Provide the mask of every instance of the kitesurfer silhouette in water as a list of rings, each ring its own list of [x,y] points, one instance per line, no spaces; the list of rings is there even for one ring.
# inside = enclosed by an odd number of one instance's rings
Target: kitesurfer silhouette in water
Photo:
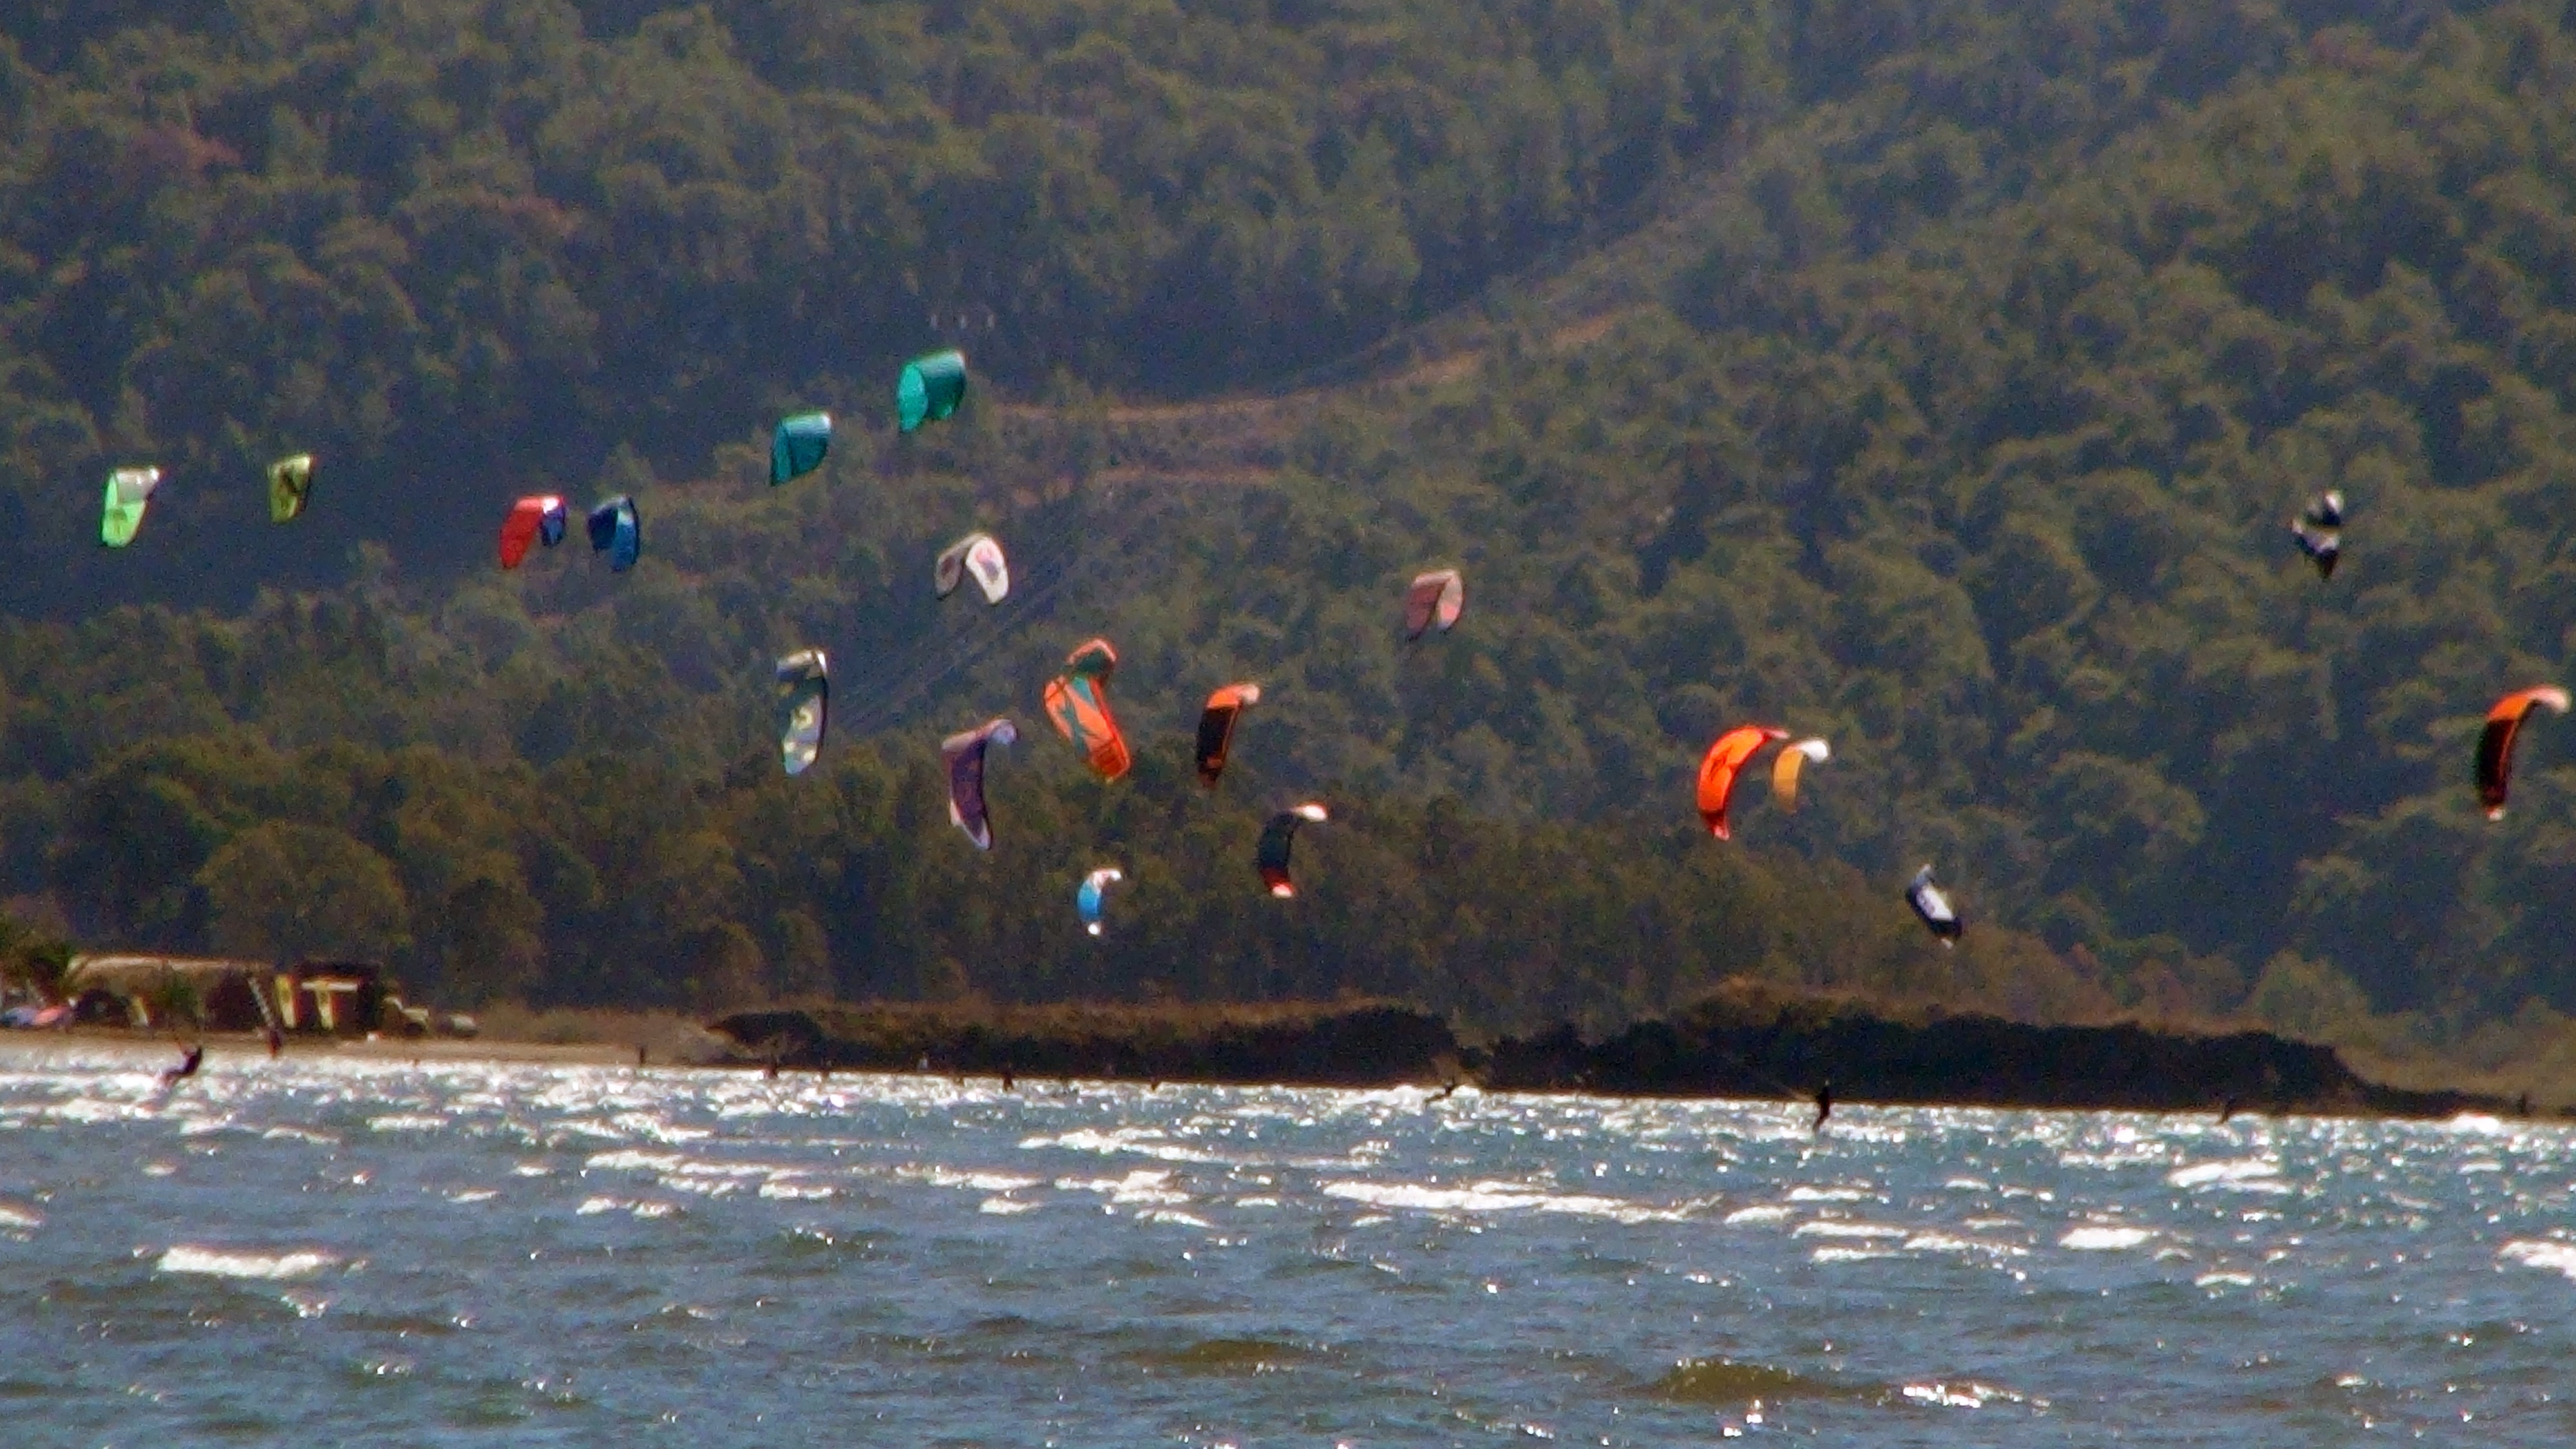
[[[203,1044],[194,1044],[185,1049],[180,1063],[165,1070],[160,1077],[160,1085],[166,1090],[175,1086],[178,1082],[194,1076],[198,1071],[204,1056]]]

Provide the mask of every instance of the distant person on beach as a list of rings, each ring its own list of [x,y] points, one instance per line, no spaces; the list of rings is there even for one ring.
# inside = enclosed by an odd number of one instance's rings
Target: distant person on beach
[[[185,1049],[181,1060],[178,1064],[165,1070],[160,1077],[160,1085],[166,1090],[175,1086],[178,1082],[194,1076],[198,1071],[204,1056],[203,1044],[194,1044]]]
[[[1810,1130],[1819,1134],[1831,1115],[1832,1109],[1832,1088],[1829,1080],[1817,1088],[1813,1101],[1817,1112]]]
[[[271,1058],[281,1057],[285,1042],[282,1032],[273,1025],[266,1029],[265,1037],[268,1053]]]

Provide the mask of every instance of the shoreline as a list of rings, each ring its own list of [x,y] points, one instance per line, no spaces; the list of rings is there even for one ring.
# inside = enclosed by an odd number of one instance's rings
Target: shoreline
[[[279,1060],[383,1060],[454,1061],[549,1065],[635,1065],[635,1048],[611,1042],[554,1043],[483,1038],[288,1038]],[[165,1066],[174,1060],[183,1045],[166,1035],[99,1026],[0,1031],[0,1057],[64,1050],[101,1051],[150,1059]],[[270,1058],[264,1037],[247,1033],[207,1033],[186,1037],[187,1043],[204,1043],[207,1063]],[[655,1066],[689,1064],[656,1061]]]
[[[1902,1019],[1848,1000],[1783,994],[1748,984],[1592,1043],[1571,1028],[1478,1046],[1462,1045],[1442,1020],[1385,1002],[1160,1007],[1084,1004],[1029,1008],[869,1002],[734,1014],[710,1023],[697,1051],[656,1050],[639,1064],[633,1042],[462,1038],[289,1038],[283,1059],[787,1072],[1066,1086],[1132,1084],[1569,1094],[1609,1098],[1765,1102],[1807,1109],[1825,1083],[1838,1106],[1970,1107],[2001,1110],[2436,1119],[2472,1114],[2554,1121],[2576,1112],[2517,1113],[2515,1103],[2488,1093],[2394,1089],[2355,1075],[2333,1050],[2259,1032],[2191,1033],[2127,1024],[2041,1027],[1972,1015]],[[157,1071],[175,1062],[180,1044],[164,1034],[80,1027],[0,1033],[0,1062],[67,1051],[132,1058],[136,1069]],[[220,1032],[202,1036],[209,1068],[269,1059],[263,1036]]]
[[[873,1002],[739,1013],[709,1023],[741,1067],[804,1071],[927,1071],[931,1075],[1229,1085],[1573,1093],[1613,1097],[2057,1110],[2445,1119],[2465,1114],[2532,1117],[2527,1104],[2487,1093],[2390,1087],[2355,1074],[2334,1049],[2257,1030],[2194,1032],[2133,1023],[2039,1026],[1975,1014],[1902,1014],[1864,1002],[1739,980],[1665,1018],[1641,1021],[1595,1042],[1572,1026],[1481,1045],[1462,1044],[1444,1020],[1396,1003],[1368,1001],[1221,1006],[1072,1004],[1041,1007]]]

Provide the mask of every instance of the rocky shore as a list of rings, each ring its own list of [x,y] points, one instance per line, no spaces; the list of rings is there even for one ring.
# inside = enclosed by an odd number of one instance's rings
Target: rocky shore
[[[1856,1103],[2442,1117],[2511,1106],[2474,1093],[2408,1091],[2363,1080],[2332,1049],[2254,1030],[2205,1035],[2132,1023],[2038,1026],[1982,1015],[1892,1011],[1873,1004],[1738,981],[1685,1009],[1593,1041],[1569,1025],[1531,1037],[1465,1045],[1443,1020],[1391,1002],[1217,1006],[855,1004],[741,1013],[710,1023],[741,1063],[793,1070],[930,1070],[955,1074],[1212,1083],[1377,1087],[1403,1084],[1678,1097],[1810,1098],[1828,1085],[1836,1101]]]
[[[740,1061],[792,1069],[929,1070],[957,1074],[1218,1083],[1361,1087],[1458,1081],[1469,1071],[1468,1058],[1445,1022],[1409,1008],[1376,1002],[1318,1005],[1174,1006],[1079,1005],[1011,1007],[878,1003],[735,1014],[709,1023],[709,1030],[738,1044]]]

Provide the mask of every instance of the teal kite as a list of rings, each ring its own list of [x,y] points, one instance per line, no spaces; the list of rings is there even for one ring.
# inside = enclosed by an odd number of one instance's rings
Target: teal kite
[[[898,382],[897,403],[899,430],[906,434],[916,431],[924,422],[944,420],[952,415],[963,400],[967,384],[966,359],[961,351],[951,349],[915,358],[906,364]]]
[[[832,425],[828,412],[812,412],[787,417],[777,424],[773,434],[769,481],[774,487],[811,472],[821,465],[828,451]]]
[[[633,567],[640,556],[640,517],[631,497],[620,495],[598,504],[586,517],[586,530],[595,552],[607,552],[612,573],[621,573]]]

